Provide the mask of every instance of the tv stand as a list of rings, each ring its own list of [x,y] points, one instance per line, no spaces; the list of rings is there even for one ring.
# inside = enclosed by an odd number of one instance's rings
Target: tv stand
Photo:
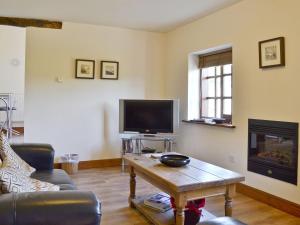
[[[172,152],[173,150],[173,144],[175,140],[175,136],[156,135],[154,134],[138,134],[140,135],[135,135],[128,137],[122,137],[122,147],[121,151],[122,165],[122,171],[124,171],[124,163],[123,156],[127,153],[133,153],[139,155],[143,154],[142,153],[142,141],[161,142],[164,144],[163,152]]]

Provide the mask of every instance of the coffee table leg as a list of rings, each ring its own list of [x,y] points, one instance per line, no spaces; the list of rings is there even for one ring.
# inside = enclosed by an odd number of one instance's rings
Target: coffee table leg
[[[176,225],[184,225],[185,217],[184,209],[185,209],[186,202],[180,195],[176,198],[175,196],[176,212]]]
[[[225,202],[225,216],[230,216],[231,218],[232,214],[232,198],[235,193],[235,184],[231,185],[229,185],[226,187]]]
[[[185,216],[184,215],[184,210],[181,206],[181,209],[180,207],[176,207],[176,225],[184,225]]]
[[[136,195],[136,175],[133,167],[131,165],[130,168],[130,188],[129,203],[130,207],[134,208],[134,204],[132,203],[132,199],[135,199]]]

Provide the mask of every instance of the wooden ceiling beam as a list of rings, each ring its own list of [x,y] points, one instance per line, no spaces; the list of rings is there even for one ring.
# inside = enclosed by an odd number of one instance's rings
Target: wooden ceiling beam
[[[62,22],[58,21],[52,21],[36,19],[21,18],[9,17],[0,17],[0,25],[5,25],[21,27],[36,27],[43,28],[58,29],[62,29]]]

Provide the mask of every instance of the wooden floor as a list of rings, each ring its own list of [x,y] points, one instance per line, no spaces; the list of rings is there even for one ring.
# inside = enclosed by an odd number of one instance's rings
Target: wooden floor
[[[78,174],[72,176],[79,189],[93,191],[102,202],[102,209],[103,215],[101,225],[147,225],[149,224],[145,218],[136,211],[128,207],[129,183],[129,178],[128,173],[122,173],[119,167],[115,167],[111,168],[107,168],[84,170],[79,171]],[[300,225],[300,218],[295,217],[273,208],[267,205],[247,197],[238,193],[234,199],[233,216],[234,217],[250,225]],[[206,209],[217,216],[224,216],[224,211],[223,206],[224,200],[221,196],[207,199]],[[143,180],[137,177],[137,195],[142,194],[154,193],[158,191],[155,187]]]

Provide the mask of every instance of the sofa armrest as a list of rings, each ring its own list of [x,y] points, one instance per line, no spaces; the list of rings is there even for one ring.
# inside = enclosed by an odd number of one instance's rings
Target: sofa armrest
[[[54,165],[54,150],[52,146],[48,144],[32,144],[28,143],[26,144],[12,144],[11,146],[14,151],[24,160],[31,166],[38,170],[52,170]]]
[[[75,191],[61,191],[57,192],[44,192],[22,193],[16,193],[4,194],[0,196],[0,212],[1,224],[10,225],[39,225],[43,224],[52,225],[99,225],[101,218],[101,206],[95,195],[91,192]]]

